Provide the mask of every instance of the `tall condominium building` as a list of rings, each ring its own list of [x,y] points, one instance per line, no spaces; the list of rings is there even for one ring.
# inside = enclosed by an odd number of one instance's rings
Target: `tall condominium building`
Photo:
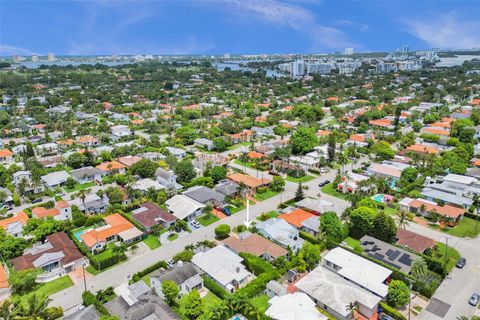
[[[15,54],[12,56],[13,63],[14,62],[19,62],[20,60],[19,56]]]
[[[335,67],[333,64],[327,63],[311,63],[307,65],[307,73],[310,74],[318,73],[319,74],[330,74],[331,72]]]
[[[345,48],[344,52],[346,56],[347,55],[352,55],[354,53],[354,49],[352,48]]]
[[[55,61],[55,55],[52,53],[48,53],[47,60],[50,61]]]
[[[410,49],[408,45],[404,45],[402,49],[402,52],[408,53]]]
[[[305,62],[301,60],[298,60],[292,63],[292,75],[295,76],[301,76],[305,75],[305,72],[306,66]]]
[[[34,62],[38,62],[39,60],[39,59],[38,55],[32,55],[31,59],[33,63]]]

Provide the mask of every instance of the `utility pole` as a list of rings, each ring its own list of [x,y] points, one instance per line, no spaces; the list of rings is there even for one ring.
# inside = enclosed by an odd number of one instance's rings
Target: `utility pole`
[[[83,276],[84,288],[84,292],[88,291],[87,290],[86,280],[85,273],[85,263],[86,265],[85,261],[83,262],[82,263],[82,270]]]

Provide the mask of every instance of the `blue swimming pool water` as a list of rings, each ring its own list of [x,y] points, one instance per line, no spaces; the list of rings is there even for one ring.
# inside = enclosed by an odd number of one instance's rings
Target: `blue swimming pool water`
[[[384,195],[382,194],[378,194],[372,197],[373,199],[374,200],[380,203],[383,203],[384,199]]]

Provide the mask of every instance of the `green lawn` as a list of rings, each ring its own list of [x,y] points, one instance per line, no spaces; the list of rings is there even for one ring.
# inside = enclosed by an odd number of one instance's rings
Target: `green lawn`
[[[352,248],[356,248],[355,247],[360,245],[360,241],[356,239],[349,237],[348,237],[343,241],[346,241],[344,242]]]
[[[172,241],[178,238],[178,234],[177,233],[172,233],[174,234],[171,234],[168,236],[168,240]]]
[[[158,237],[152,234],[150,234],[143,240],[146,245],[152,250],[153,250],[161,246],[161,244]]]
[[[280,193],[281,192],[270,190],[272,189],[267,189],[267,191],[263,193],[256,193],[254,196],[254,198],[260,201],[263,201],[272,197]]]
[[[202,298],[203,306],[204,306],[204,310],[208,310],[211,307],[216,305],[221,302],[221,299],[211,292],[209,292],[206,296]],[[185,318],[182,316],[184,308],[185,308],[186,299],[187,295],[183,295],[178,301],[177,299],[177,305],[173,307],[177,314],[181,316],[183,320]]]
[[[470,218],[465,217],[453,228],[448,230],[447,233],[453,236],[462,237],[468,237],[473,238],[477,236],[480,232],[480,222],[478,226],[477,232],[475,232],[476,227],[475,229],[476,222],[475,220]]]
[[[65,289],[74,285],[74,284],[70,277],[68,275],[55,279],[55,280],[40,284],[32,291],[27,294],[22,296],[18,296],[19,301],[25,301],[30,296],[34,294],[41,295],[47,297],[53,294]]]
[[[96,185],[95,182],[91,181],[83,184],[78,184],[80,183],[75,184],[74,188],[70,188],[64,187],[64,190],[67,192],[71,192],[83,190],[90,188]]]
[[[329,183],[321,188],[322,192],[323,192],[329,195],[337,197],[342,199],[347,200],[347,198],[346,194],[341,193],[335,190],[333,184],[334,183]]]
[[[196,219],[201,225],[206,226],[207,226],[221,219],[212,214],[204,214]]]
[[[393,208],[386,206],[385,206],[384,210],[385,214],[390,215],[396,215],[397,211],[398,213],[398,208]]]
[[[300,183],[300,182],[304,183],[312,180],[316,178],[315,177],[310,175],[304,175],[304,176],[296,178],[297,177],[287,176],[286,180],[291,181],[289,182]]]
[[[243,162],[239,159],[235,159],[234,162],[235,163],[242,166],[255,170],[257,170],[257,169],[254,164],[255,163],[249,162]],[[258,169],[258,171],[266,171],[264,170]]]
[[[147,285],[147,286],[151,287],[150,278],[151,273],[150,273],[146,275],[141,278]]]
[[[279,214],[277,211],[273,210],[265,213],[262,213],[261,215],[257,217],[257,220],[264,221],[265,221],[272,218],[276,218]]]
[[[252,303],[255,307],[260,313],[264,314],[265,312],[268,308],[268,302],[270,299],[267,295],[263,294],[258,296],[252,300]]]

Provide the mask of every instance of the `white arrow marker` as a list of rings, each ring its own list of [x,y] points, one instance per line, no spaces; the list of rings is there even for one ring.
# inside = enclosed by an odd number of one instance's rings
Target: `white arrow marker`
[[[246,210],[247,209],[246,213],[247,213],[246,217],[246,221],[244,221],[245,226],[248,228],[249,228],[252,222],[251,220],[250,222],[249,215],[249,201],[247,198],[247,206]]]

